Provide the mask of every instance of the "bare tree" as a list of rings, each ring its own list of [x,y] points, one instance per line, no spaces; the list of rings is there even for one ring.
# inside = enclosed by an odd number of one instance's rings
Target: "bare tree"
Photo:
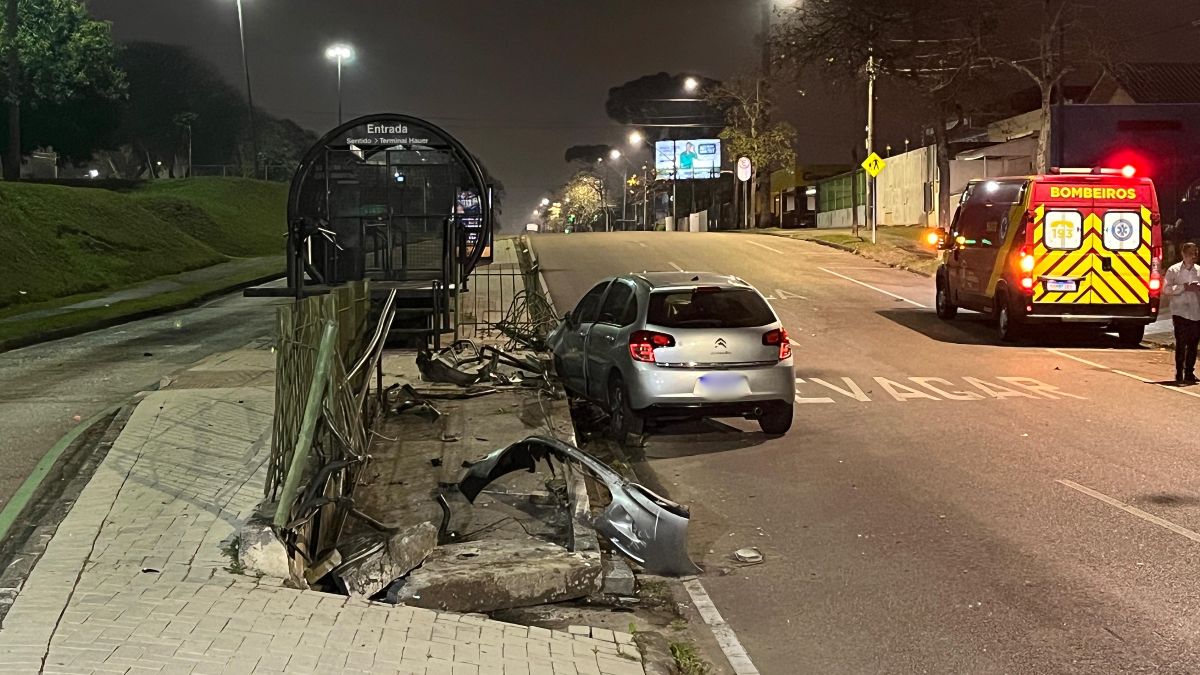
[[[963,120],[966,111],[987,91],[986,72],[993,67],[984,57],[985,37],[993,31],[995,12],[991,0],[968,4],[950,0],[822,0],[803,3],[784,13],[772,39],[778,67],[796,77],[806,70],[815,69],[828,79],[859,81],[869,77],[886,78],[903,86],[922,103],[934,132],[939,176],[939,223],[947,224],[950,198],[948,120]]]
[[[795,163],[794,145],[797,132],[789,123],[771,120],[771,89],[769,79],[761,77],[742,77],[725,82],[711,84],[704,94],[714,107],[724,110],[726,126],[719,134],[731,158],[749,157],[752,163],[751,185],[756,185],[760,176],[769,176],[772,171]],[[756,188],[751,213],[758,213],[758,192]]]
[[[1086,61],[1103,60],[1096,49],[1086,42],[1075,41],[1069,51],[1063,37],[1066,32],[1087,33],[1073,30],[1081,23],[1080,6],[1073,0],[1034,0],[1039,4],[1037,24],[1038,31],[1032,41],[1032,49],[1027,45],[1007,45],[1002,43],[989,46],[988,62],[1007,66],[1027,77],[1038,87],[1040,96],[1040,128],[1034,169],[1043,174],[1049,167],[1051,112],[1055,93],[1060,89],[1065,78]]]

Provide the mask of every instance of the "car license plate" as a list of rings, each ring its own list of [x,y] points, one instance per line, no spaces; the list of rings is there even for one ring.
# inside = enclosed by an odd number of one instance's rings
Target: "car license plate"
[[[1073,280],[1046,280],[1045,284],[1047,291],[1058,292],[1072,292],[1077,290],[1077,283]]]
[[[743,379],[741,375],[720,373],[702,375],[699,379],[700,383],[705,387],[714,390],[728,390],[737,387]]]

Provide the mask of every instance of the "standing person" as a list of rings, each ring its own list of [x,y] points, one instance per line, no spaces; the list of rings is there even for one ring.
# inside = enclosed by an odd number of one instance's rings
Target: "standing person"
[[[1199,248],[1196,243],[1191,242],[1181,245],[1182,261],[1173,265],[1167,270],[1164,293],[1170,298],[1169,308],[1172,314],[1175,338],[1176,381],[1181,384],[1194,384],[1198,382],[1195,371],[1197,348],[1200,343],[1200,270],[1196,266]]]

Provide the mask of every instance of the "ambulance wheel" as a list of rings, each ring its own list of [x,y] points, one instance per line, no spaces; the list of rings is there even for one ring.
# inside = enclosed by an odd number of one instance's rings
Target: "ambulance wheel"
[[[951,302],[948,285],[945,281],[940,279],[937,283],[936,303],[936,312],[938,317],[944,320],[952,320],[957,316],[958,307]]]
[[[1132,347],[1136,347],[1140,345],[1144,337],[1145,331],[1145,325],[1131,325],[1119,326],[1117,331],[1120,343],[1125,346]]]
[[[997,308],[995,314],[998,336],[1002,342],[1013,342],[1019,339],[1021,330],[1020,322],[1013,315],[1007,293],[1001,293],[997,295],[996,302]]]

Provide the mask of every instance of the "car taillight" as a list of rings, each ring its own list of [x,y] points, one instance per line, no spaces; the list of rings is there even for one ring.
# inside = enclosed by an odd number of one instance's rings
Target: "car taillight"
[[[1162,283],[1160,272],[1161,259],[1157,257],[1152,258],[1151,269],[1151,277],[1149,281],[1149,289],[1152,295],[1156,296],[1161,293]]]
[[[675,340],[671,335],[645,330],[632,333],[629,339],[629,348],[631,356],[635,361],[651,363],[655,362],[654,350],[658,348],[675,346]]]
[[[789,337],[785,329],[774,329],[764,334],[762,340],[763,344],[767,346],[773,346],[778,345],[779,349],[779,360],[783,360],[789,358],[792,354]]]
[[[1028,290],[1032,290],[1034,284],[1034,280],[1030,277],[1025,277],[1021,279],[1021,284],[1024,289]]]

